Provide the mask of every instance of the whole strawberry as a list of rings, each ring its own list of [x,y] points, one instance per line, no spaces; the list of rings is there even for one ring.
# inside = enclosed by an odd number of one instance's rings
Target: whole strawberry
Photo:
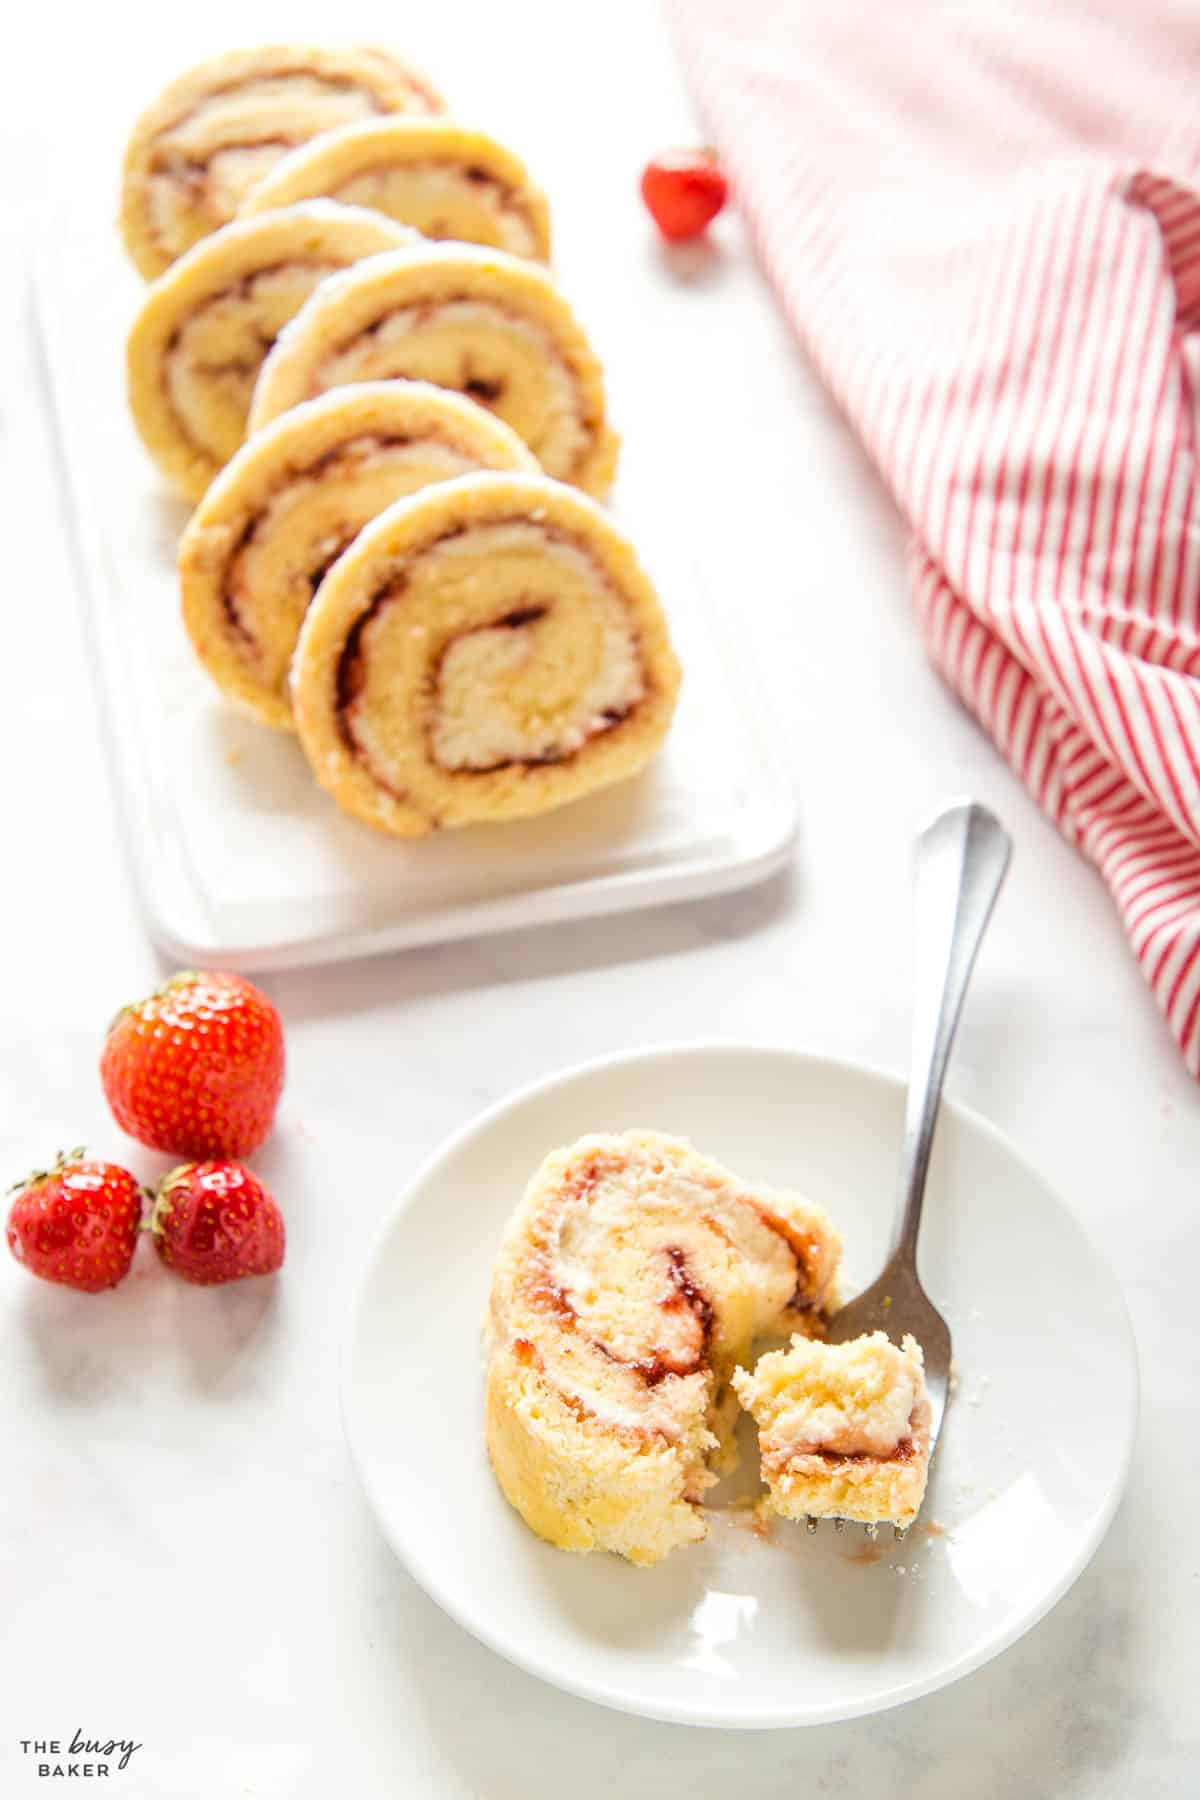
[[[659,154],[645,166],[641,179],[642,197],[662,236],[670,242],[681,242],[698,236],[723,208],[728,196],[727,178],[711,154],[703,150],[677,150]]]
[[[275,1272],[285,1259],[285,1231],[282,1217],[272,1196],[250,1171],[233,1161],[211,1161],[179,1167],[163,1181],[155,1201],[151,1221],[155,1246],[163,1262],[181,1278],[198,1285],[212,1285]]]
[[[35,1276],[93,1294],[118,1284],[129,1271],[137,1241],[144,1195],[133,1175],[118,1165],[87,1159],[81,1149],[60,1155],[51,1170],[36,1172],[16,1188],[8,1216],[6,1237],[13,1257]]]
[[[269,999],[249,982],[232,974],[188,972],[176,976],[148,999],[123,1009],[109,1029],[101,1059],[101,1080],[113,1115],[123,1130],[149,1147],[192,1159],[245,1157],[254,1151],[270,1131],[284,1078],[284,1039],[279,1015]]]

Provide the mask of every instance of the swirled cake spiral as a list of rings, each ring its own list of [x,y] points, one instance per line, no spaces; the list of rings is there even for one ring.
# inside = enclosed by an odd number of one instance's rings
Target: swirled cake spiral
[[[497,1262],[490,1304],[486,1423],[489,1457],[505,1496],[537,1534],[565,1550],[613,1550],[640,1564],[650,1564],[708,1532],[699,1502],[732,1456],[732,1428],[738,1410],[730,1379],[757,1337],[816,1329],[834,1301],[841,1243],[825,1213],[795,1196],[753,1188],[687,1144],[649,1130],[593,1136],[549,1155],[534,1177],[507,1230]]]
[[[317,779],[342,807],[380,829],[404,836],[541,814],[636,774],[654,757],[671,723],[680,677],[662,607],[630,544],[595,501],[544,476],[481,472],[443,481],[389,507],[367,526],[323,577],[303,620],[289,681],[300,740]]]

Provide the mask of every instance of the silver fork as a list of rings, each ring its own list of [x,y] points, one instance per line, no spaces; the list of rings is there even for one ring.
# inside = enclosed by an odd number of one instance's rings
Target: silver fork
[[[925,1184],[947,1063],[973,964],[1009,863],[1012,840],[994,816],[978,803],[962,803],[945,809],[918,835],[915,874],[914,993],[910,1078],[907,1096],[900,1199],[888,1258],[880,1277],[830,1319],[826,1340],[837,1344],[878,1329],[897,1342],[910,1332],[924,1350],[926,1382],[931,1404],[930,1450],[932,1455],[942,1426],[950,1380],[952,1334],[920,1283],[916,1255]]]

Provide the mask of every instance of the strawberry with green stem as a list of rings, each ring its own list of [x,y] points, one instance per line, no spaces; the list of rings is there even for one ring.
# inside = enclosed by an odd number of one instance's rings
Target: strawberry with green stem
[[[128,1274],[136,1246],[145,1195],[132,1173],[117,1165],[87,1158],[82,1148],[59,1154],[51,1170],[37,1171],[15,1186],[6,1229],[7,1242],[13,1257],[35,1277],[94,1294],[116,1285]]]
[[[207,1162],[179,1167],[164,1180],[155,1199],[151,1222],[155,1247],[163,1263],[181,1278],[197,1285],[216,1285],[246,1277],[271,1274],[281,1266],[285,1255],[285,1227],[273,1196],[253,1174],[236,1162]]]

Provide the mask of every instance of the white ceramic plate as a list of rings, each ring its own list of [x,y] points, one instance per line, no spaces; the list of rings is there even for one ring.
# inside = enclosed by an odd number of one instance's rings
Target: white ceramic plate
[[[826,1207],[844,1230],[851,1288],[875,1273],[887,1240],[902,1119],[902,1086],[880,1074],[782,1050],[708,1046],[647,1051],[587,1066],[502,1103],[451,1141],[421,1172],[376,1244],[353,1314],[343,1379],[347,1430],[365,1488],[385,1533],[414,1576],[455,1620],[514,1663],[582,1697],[659,1719],[723,1727],[795,1726],[867,1714],[942,1687],[996,1655],[1039,1620],[1085,1568],[1115,1511],[1130,1460],[1137,1413],[1136,1353],[1120,1292],[1077,1221],[1003,1137],[977,1117],[948,1105],[934,1154],[922,1242],[923,1277],[952,1326],[959,1377],[920,1521],[903,1542],[779,1523],[770,1542],[757,1537],[737,1508],[714,1515],[710,1539],[644,1571],[609,1555],[571,1556],[537,1541],[503,1499],[488,1468],[482,1436],[480,1330],[495,1246],[509,1212],[544,1153],[589,1131],[644,1125],[686,1136],[749,1179],[798,1188]]]

